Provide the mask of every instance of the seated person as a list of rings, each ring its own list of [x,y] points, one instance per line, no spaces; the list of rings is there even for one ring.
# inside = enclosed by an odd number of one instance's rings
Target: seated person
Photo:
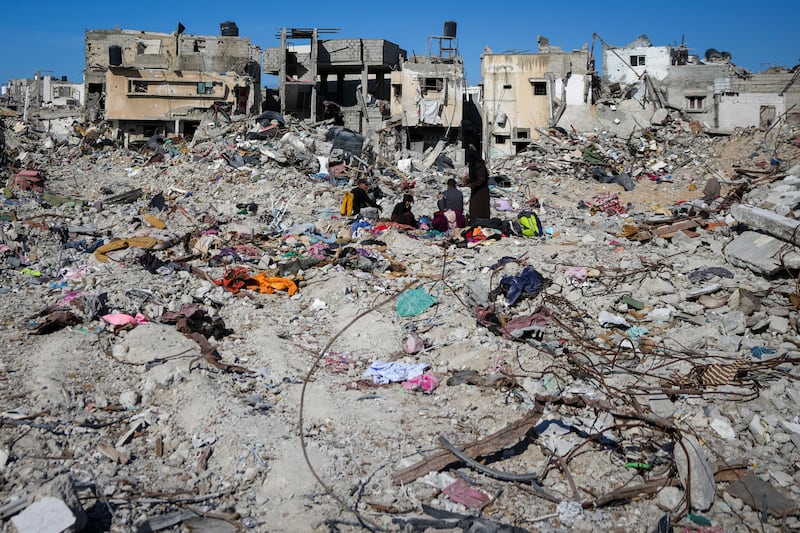
[[[466,221],[463,214],[463,194],[457,189],[455,179],[450,178],[447,182],[447,189],[440,194],[440,199],[436,202],[439,209],[434,215],[432,226],[437,230],[443,232],[453,229],[457,227],[462,228],[466,226]]]
[[[362,178],[358,180],[358,185],[351,191],[353,194],[353,215],[363,214],[367,218],[377,218],[377,213],[382,211],[382,207],[373,200],[368,193],[369,185],[368,180]],[[367,208],[375,209],[373,211]]]
[[[432,222],[433,228],[443,233],[456,228],[462,228],[466,226],[466,221],[462,212],[460,211],[448,210],[444,211],[440,210],[435,213]]]
[[[451,178],[447,180],[447,189],[440,194],[440,198],[437,203],[439,210],[444,211],[451,210],[463,213],[463,195],[457,188],[455,179]]]
[[[413,203],[413,197],[409,194],[404,194],[401,202],[395,205],[391,217],[391,221],[394,222],[414,227],[417,227],[417,221],[411,210],[411,207]]]

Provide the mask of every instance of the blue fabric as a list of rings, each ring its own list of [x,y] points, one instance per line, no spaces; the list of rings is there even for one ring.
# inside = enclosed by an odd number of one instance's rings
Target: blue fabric
[[[542,277],[532,266],[526,266],[520,275],[516,276],[505,276],[500,280],[500,285],[505,291],[507,300],[510,305],[514,305],[522,294],[529,295],[535,295],[542,287]]]
[[[423,288],[419,287],[405,292],[398,297],[396,308],[396,312],[403,317],[416,316],[436,303],[436,299],[427,293]]]
[[[751,355],[757,359],[761,360],[763,355],[767,355],[774,354],[777,350],[773,349],[760,346],[752,346],[751,349]]]

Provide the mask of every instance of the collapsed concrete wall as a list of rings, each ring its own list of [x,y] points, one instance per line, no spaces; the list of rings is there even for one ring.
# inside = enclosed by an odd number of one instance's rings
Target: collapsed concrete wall
[[[661,80],[666,77],[673,62],[673,49],[669,46],[653,46],[647,36],[643,35],[625,47],[611,47],[603,45],[603,78],[608,83],[619,83],[628,84],[638,82],[645,73],[655,79]]]

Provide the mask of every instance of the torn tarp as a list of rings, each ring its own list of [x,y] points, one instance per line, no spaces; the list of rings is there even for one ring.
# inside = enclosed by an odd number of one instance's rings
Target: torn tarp
[[[358,155],[361,153],[365,138],[358,133],[343,127],[336,126],[330,128],[326,134],[326,141],[332,142],[334,149],[340,149],[347,153]]]

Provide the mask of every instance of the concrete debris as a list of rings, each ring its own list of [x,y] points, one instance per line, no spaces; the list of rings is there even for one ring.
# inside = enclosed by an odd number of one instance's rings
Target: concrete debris
[[[798,289],[798,131],[784,127],[715,136],[663,108],[630,136],[549,128],[518,153],[491,159],[491,216],[459,227],[435,216],[449,179],[459,184],[468,172],[462,148],[443,140],[417,152],[398,147],[391,135],[361,135],[327,122],[307,123],[288,116],[241,117],[198,132],[192,140],[168,136],[136,149],[117,144],[102,125],[57,136],[6,123],[3,173],[5,201],[0,210],[0,374],[2,382],[0,519],[18,531],[42,531],[45,518],[55,529],[113,530],[295,531],[416,528],[482,528],[487,531],[564,530],[653,531],[660,523],[691,531],[705,520],[724,531],[797,529],[800,463]],[[348,191],[364,191],[382,209],[356,216],[343,214]],[[535,211],[541,232],[523,235],[518,214]],[[391,221],[392,207],[412,210],[417,226]]]

